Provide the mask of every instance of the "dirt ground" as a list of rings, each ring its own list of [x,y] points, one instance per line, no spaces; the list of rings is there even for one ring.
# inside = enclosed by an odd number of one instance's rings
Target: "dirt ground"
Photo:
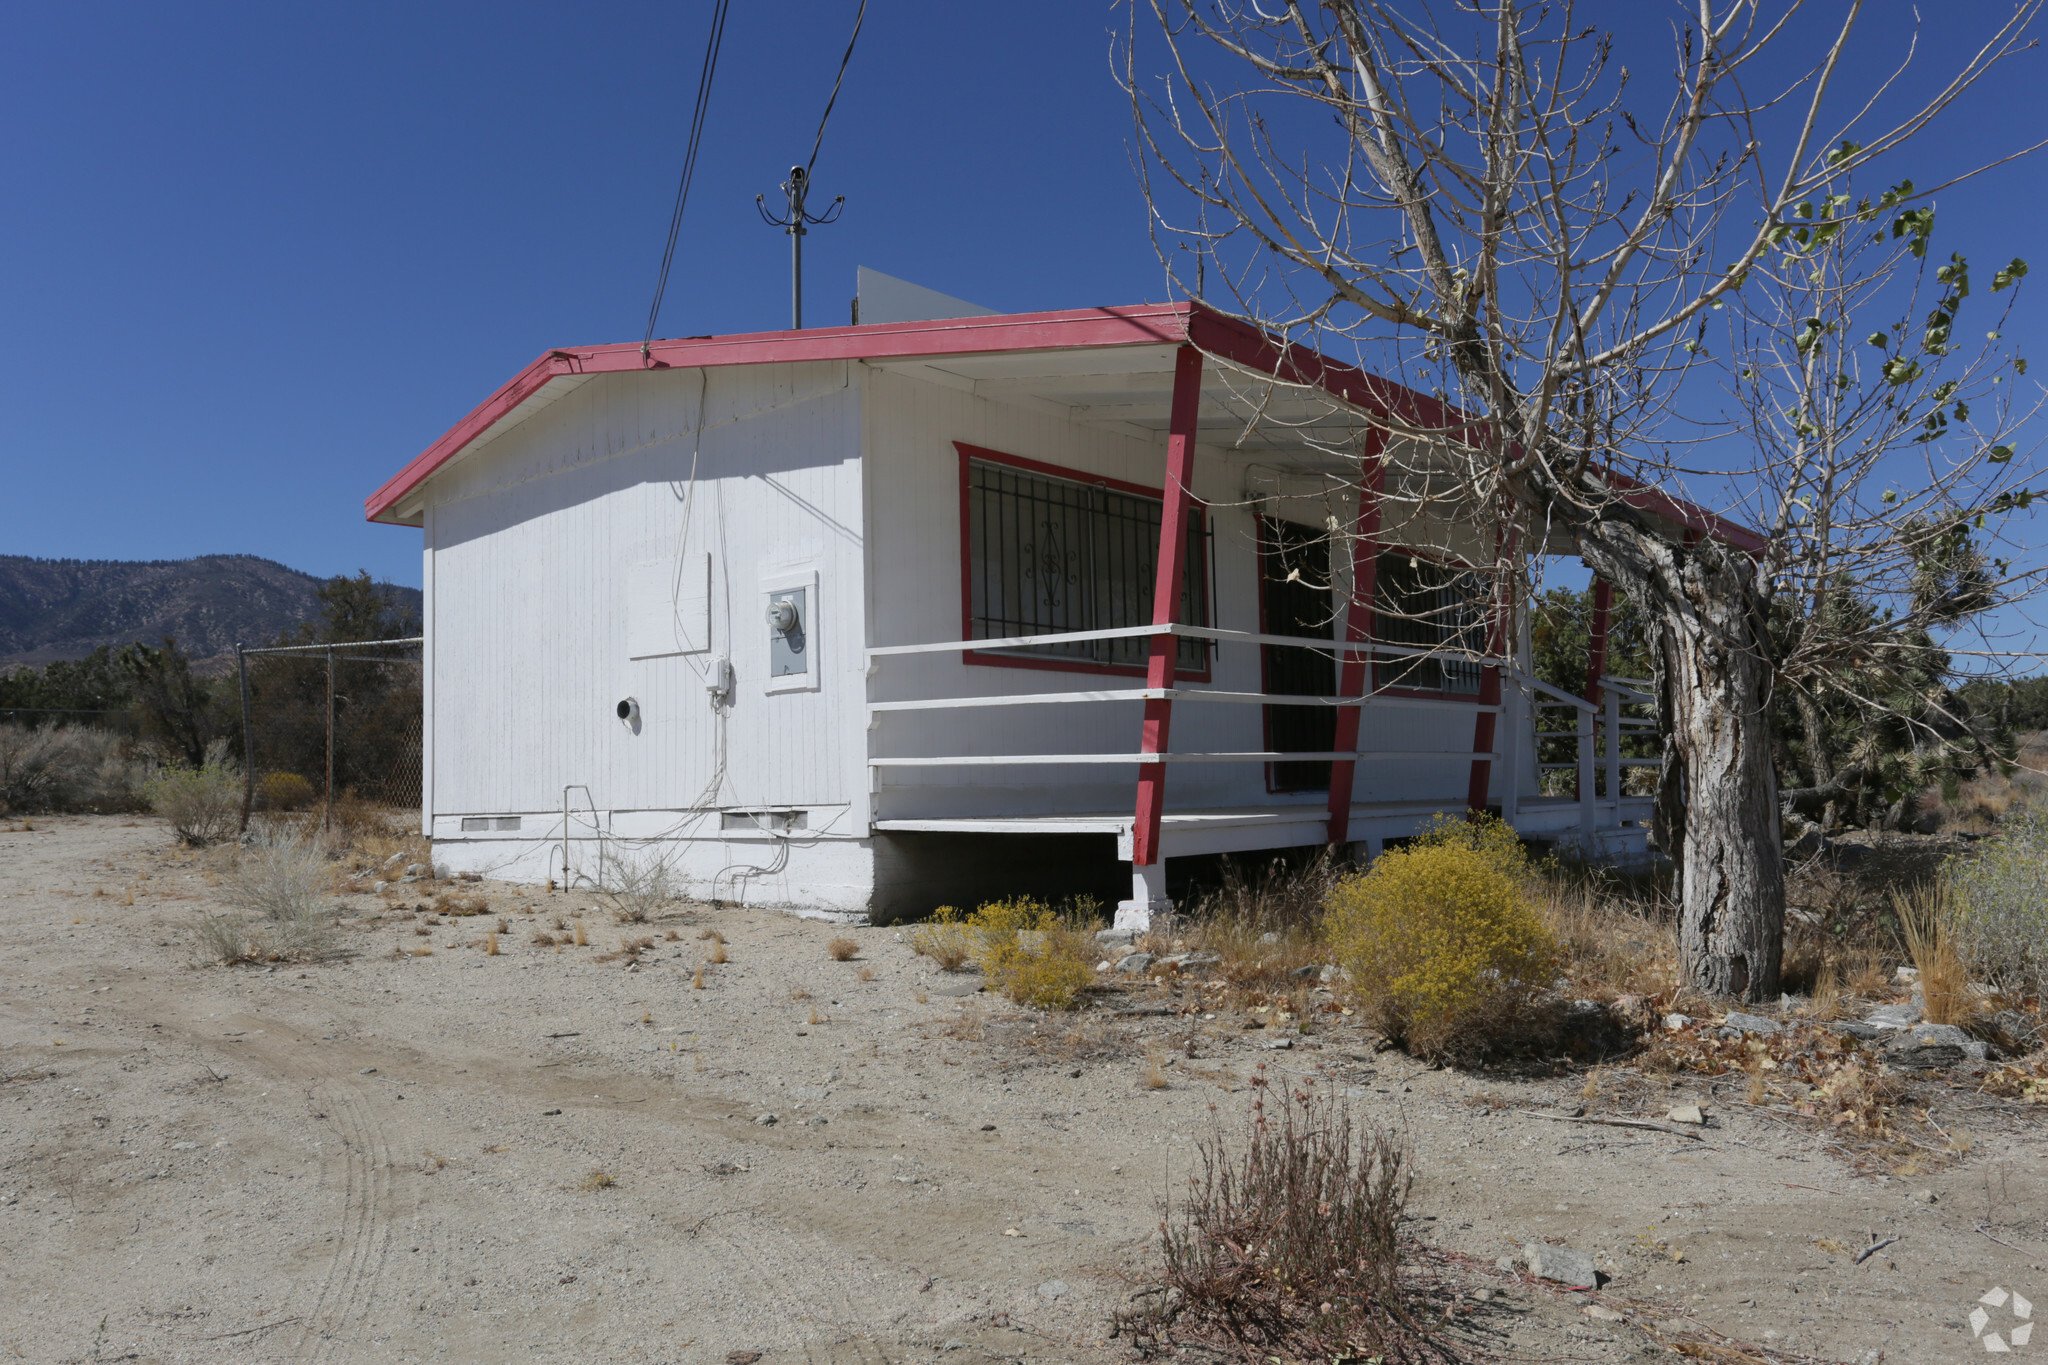
[[[1228,1011],[1206,1018],[1164,986],[1133,985],[1076,1016],[1032,1016],[913,956],[903,930],[830,926],[770,910],[696,910],[630,933],[676,931],[635,967],[595,961],[626,935],[587,897],[486,883],[474,887],[514,921],[497,957],[474,947],[490,920],[361,925],[378,900],[346,896],[345,954],[317,966],[195,968],[188,922],[213,895],[212,856],[179,851],[153,819],[69,817],[0,826],[0,1359],[45,1361],[724,1361],[735,1351],[781,1362],[1129,1360],[1107,1323],[1210,1122],[1237,1123],[1254,1066],[1340,1085],[1360,1115],[1406,1128],[1417,1156],[1419,1231],[1474,1295],[1459,1338],[1511,1360],[1604,1361],[1671,1358],[1937,1362],[1980,1356],[1966,1317],[1993,1285],[2048,1305],[2048,1167],[2037,1127],[1986,1102],[1967,1162],[1910,1179],[1856,1175],[1810,1130],[1756,1112],[1727,1083],[1640,1081],[1639,1113],[1698,1098],[1711,1116],[1702,1138],[1544,1119],[1583,1104],[1584,1074],[1522,1079],[1427,1069],[1344,1029],[1291,1039]],[[1543,1237],[1594,1253],[1613,1281],[1592,1297],[1543,1288],[1496,1261]],[[583,908],[593,947],[537,948],[531,931]],[[725,934],[730,958],[692,988],[708,925]],[[861,944],[854,962],[830,961],[825,943],[844,934]],[[1859,1265],[1845,1252],[1885,1237],[1899,1240]],[[1713,1355],[1716,1332],[1765,1354]]]

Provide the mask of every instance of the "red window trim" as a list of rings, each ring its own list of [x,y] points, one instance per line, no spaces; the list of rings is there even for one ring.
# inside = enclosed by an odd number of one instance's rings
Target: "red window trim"
[[[1375,656],[1372,666],[1372,685],[1369,695],[1479,705],[1481,688],[1469,693],[1443,690],[1377,686],[1383,656]],[[1483,573],[1478,567],[1452,555],[1433,552],[1393,543],[1380,542],[1375,545],[1375,555],[1398,554],[1439,566]],[[1380,616],[1376,600],[1374,606],[1375,635],[1379,628]]]
[[[961,640],[972,639],[973,618],[970,529],[969,466],[974,459],[998,463],[1073,482],[1092,485],[1164,502],[1164,488],[1147,486],[1037,460],[1016,456],[960,441],[954,441],[959,463],[959,503]],[[960,656],[967,665],[1029,669],[1105,676],[1146,677],[1146,665],[1118,665],[1001,655],[967,649]],[[1199,670],[1176,669],[1177,679],[1205,683],[1210,681],[1213,665]],[[1190,493],[1190,513],[1206,531],[1207,504]]]

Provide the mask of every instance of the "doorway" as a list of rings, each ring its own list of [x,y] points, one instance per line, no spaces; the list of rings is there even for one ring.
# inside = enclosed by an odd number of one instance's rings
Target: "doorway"
[[[1335,594],[1330,579],[1329,541],[1324,530],[1263,516],[1259,517],[1261,580],[1261,632],[1270,635],[1329,637],[1335,614]],[[1273,695],[1333,696],[1338,691],[1335,652],[1299,647],[1266,645],[1262,647],[1262,690]],[[1266,748],[1275,752],[1329,752],[1335,744],[1336,711],[1329,707],[1266,705],[1263,709]],[[1274,792],[1327,790],[1332,773],[1329,761],[1269,762],[1267,787]]]

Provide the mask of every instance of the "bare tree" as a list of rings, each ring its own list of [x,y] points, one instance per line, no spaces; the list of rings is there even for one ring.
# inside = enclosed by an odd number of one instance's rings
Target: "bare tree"
[[[1929,97],[1900,106],[1896,78],[1845,96],[1843,62],[1864,6],[1855,0],[1811,34],[1796,0],[1704,0],[1670,9],[1674,39],[1667,73],[1639,78],[1616,58],[1617,43],[1569,5],[1361,0],[1135,0],[1120,70],[1132,99],[1156,241],[1178,287],[1221,311],[1385,374],[1450,406],[1409,405],[1391,419],[1456,469],[1457,495],[1502,526],[1564,535],[1593,570],[1629,593],[1650,615],[1665,750],[1659,835],[1681,871],[1683,970],[1691,983],[1718,994],[1775,998],[1782,936],[1783,872],[1770,714],[1775,671],[1770,627],[1779,569],[1772,556],[1713,535],[1676,535],[1655,494],[1681,490],[1699,440],[1673,434],[1691,373],[1711,362],[1707,330],[1794,230],[1800,203],[1893,156],[1999,63],[2022,49],[2040,0],[2021,0]],[[1521,572],[1523,547],[1511,528],[1493,569],[1502,582]],[[1890,211],[1911,213],[1936,187],[1901,192]]]
[[[1796,719],[1798,760],[1810,785],[1784,794],[1787,817],[1818,815],[1855,793],[1898,826],[1912,795],[1933,771],[1979,768],[1999,757],[1948,683],[1957,670],[1981,676],[2009,669],[2028,655],[1981,630],[1961,644],[1957,628],[2038,594],[2045,574],[2013,524],[2038,497],[2027,485],[2043,472],[2038,458],[2021,450],[2016,433],[2041,409],[2039,396],[2020,389],[2027,363],[2004,343],[2008,315],[2028,266],[2017,258],[1992,273],[1988,292],[2006,297],[1979,340],[1963,342],[1973,283],[1967,258],[1932,254],[1934,208],[1899,209],[1911,186],[1858,197],[1844,176],[1796,207],[1730,314],[1727,357],[1732,429],[1756,454],[1744,476],[1755,521],[1769,530],[1765,554],[1777,684]],[[1854,736],[1840,753],[1830,715],[1852,717]]]

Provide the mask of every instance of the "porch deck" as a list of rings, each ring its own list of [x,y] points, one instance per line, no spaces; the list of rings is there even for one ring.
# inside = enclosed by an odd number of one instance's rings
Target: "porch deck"
[[[1253,807],[1169,810],[1160,817],[1161,856],[1176,857],[1325,845],[1329,835],[1329,813],[1325,804],[1304,802]],[[1603,856],[1641,855],[1652,805],[1648,796],[1595,801],[1593,830],[1587,830],[1584,805],[1574,796],[1523,798],[1509,818],[1519,831],[1533,838],[1595,839]],[[1129,810],[1032,815],[885,819],[874,823],[876,831],[1011,835],[1094,834],[1115,836],[1120,860],[1132,860],[1136,812]],[[1355,803],[1349,810],[1353,841],[1367,857],[1377,854],[1385,840],[1411,835],[1445,809],[1442,802]]]

